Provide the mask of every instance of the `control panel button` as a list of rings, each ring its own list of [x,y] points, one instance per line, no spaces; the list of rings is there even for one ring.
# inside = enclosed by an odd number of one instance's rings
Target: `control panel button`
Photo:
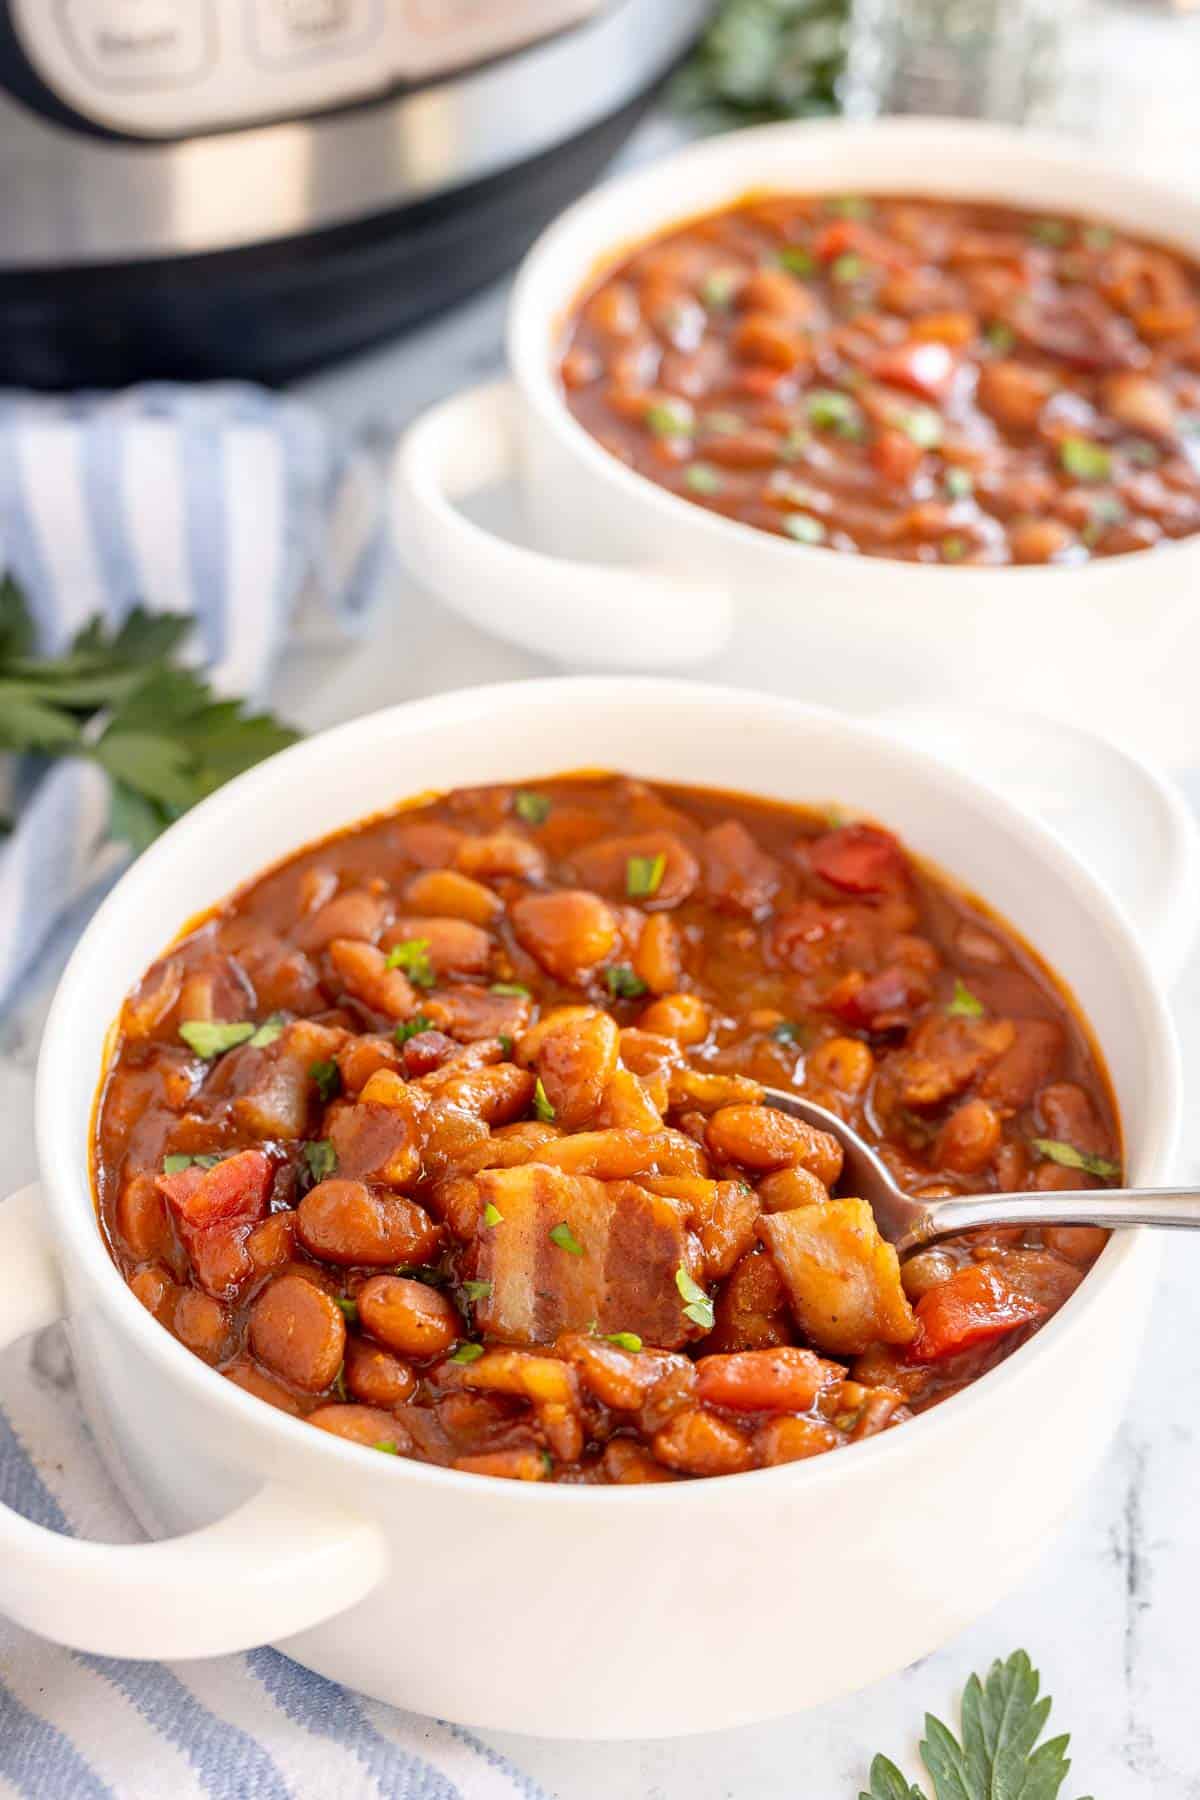
[[[255,52],[266,66],[277,66],[313,57],[336,56],[358,51],[373,40],[382,28],[383,0],[250,0],[250,35]]]
[[[149,89],[175,87],[200,79],[211,65],[215,54],[215,24],[212,0],[57,0],[62,33],[85,74],[103,87]]]

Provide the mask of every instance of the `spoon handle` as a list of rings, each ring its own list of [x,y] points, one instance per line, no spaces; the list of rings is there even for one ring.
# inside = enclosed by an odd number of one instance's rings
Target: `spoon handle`
[[[1108,1228],[1137,1225],[1171,1228],[1200,1228],[1200,1189],[1144,1189],[1053,1191],[1013,1194],[988,1194],[943,1198],[928,1203],[928,1211],[906,1231],[896,1246],[902,1252],[969,1228],[1017,1225],[1094,1225]]]

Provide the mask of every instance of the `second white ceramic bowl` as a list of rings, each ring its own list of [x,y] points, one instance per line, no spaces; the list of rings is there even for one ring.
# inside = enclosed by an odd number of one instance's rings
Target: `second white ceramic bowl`
[[[99,1444],[156,1543],[107,1547],[57,1536],[0,1507],[0,1607],[26,1626],[86,1651],[167,1659],[217,1654],[272,1640],[318,1672],[399,1705],[476,1725],[575,1738],[692,1733],[800,1710],[911,1664],[996,1601],[1025,1574],[1093,1468],[1118,1420],[1138,1344],[1155,1259],[1148,1233],[1115,1237],[1078,1291],[1031,1343],[961,1394],[895,1431],[809,1462],[722,1479],[637,1488],[537,1487],[372,1455],[266,1406],[193,1356],[143,1309],[106,1253],[88,1180],[92,1098],[124,995],[183,923],[304,843],[421,792],[592,766],[794,800],[831,801],[875,815],[989,901],[1040,949],[1074,991],[1110,1061],[1132,1181],[1149,1184],[1167,1176],[1180,1116],[1180,1069],[1169,1015],[1135,928],[1056,836],[983,788],[886,733],[823,710],[733,690],[657,681],[581,679],[471,690],[399,707],[311,739],[247,774],[191,812],[131,868],[87,929],[62,981],[47,1024],[37,1081],[37,1141],[43,1184],[0,1207],[0,1344],[66,1315],[89,1417]]]
[[[1097,218],[1200,254],[1200,207],[1195,198],[1057,139],[972,123],[895,118],[872,124],[784,124],[713,138],[601,187],[567,211],[529,251],[512,296],[508,329],[510,380],[460,395],[425,414],[401,442],[394,471],[393,520],[400,551],[423,582],[475,624],[572,667],[672,668],[719,658],[722,675],[863,713],[909,700],[1002,701],[1089,724],[1101,720],[1136,747],[1181,762],[1197,749],[1192,671],[1200,654],[1200,537],[1075,568],[917,565],[805,547],[744,526],[666,492],[603,450],[570,415],[557,384],[555,351],[564,317],[582,289],[638,242],[753,191],[906,193],[972,197]],[[512,479],[520,491],[537,550],[501,539],[466,518],[459,505],[479,488]]]

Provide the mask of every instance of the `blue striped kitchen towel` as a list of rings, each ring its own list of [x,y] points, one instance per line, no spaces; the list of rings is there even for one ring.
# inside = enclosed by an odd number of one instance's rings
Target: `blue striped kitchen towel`
[[[469,1730],[398,1712],[312,1674],[275,1650],[171,1665],[125,1661],[66,1651],[34,1637],[0,1617],[0,1796],[25,1800],[519,1800],[548,1800],[540,1788]],[[135,1542],[142,1534],[103,1469],[77,1403],[64,1333],[56,1327],[0,1357],[0,1500],[50,1528],[109,1542]]]
[[[41,649],[57,652],[93,614],[116,624],[134,604],[195,617],[196,651],[221,693],[260,701],[278,654],[300,618],[334,620],[345,630],[360,619],[372,581],[381,537],[378,481],[366,457],[342,450],[318,415],[294,400],[243,384],[148,385],[115,395],[51,397],[0,392],[0,566],[19,581],[33,613]],[[107,780],[95,766],[73,760],[44,771],[24,765],[0,777],[0,815],[15,815],[15,829],[0,845],[0,1011],[5,1007],[63,921],[79,922],[124,858],[107,843]]]

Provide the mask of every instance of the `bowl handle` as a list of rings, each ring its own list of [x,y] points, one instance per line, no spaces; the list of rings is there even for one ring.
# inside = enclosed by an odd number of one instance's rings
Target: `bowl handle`
[[[520,399],[511,381],[502,381],[469,390],[429,409],[410,426],[398,445],[393,471],[392,520],[399,552],[419,581],[478,627],[570,666],[594,668],[662,668],[702,660],[722,650],[731,635],[733,615],[731,596],[724,586],[655,566],[586,563],[551,556],[504,539],[466,517],[457,504],[483,490],[519,478],[514,422]]]
[[[388,1566],[384,1537],[374,1524],[272,1481],[238,1508],[210,1526],[172,1539],[133,1545],[88,1544],[34,1524],[0,1504],[0,1609],[20,1625],[76,1650],[123,1658],[184,1659],[231,1653],[287,1637],[344,1611],[376,1586]],[[44,1226],[44,1202],[35,1184],[0,1204],[0,1349],[64,1317],[63,1290]]]

